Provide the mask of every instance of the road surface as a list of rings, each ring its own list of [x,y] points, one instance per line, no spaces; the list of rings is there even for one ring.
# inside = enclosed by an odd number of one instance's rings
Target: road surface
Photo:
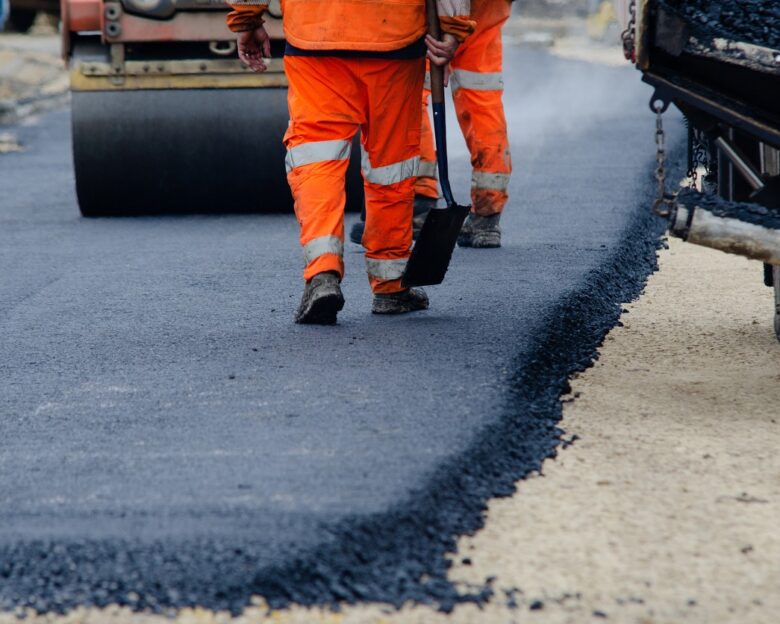
[[[488,585],[465,596],[446,579],[446,555],[459,535],[479,528],[487,499],[512,492],[514,481],[536,469],[560,442],[558,399],[568,373],[587,364],[603,334],[617,321],[621,303],[637,294],[654,261],[659,225],[648,213],[654,158],[654,119],[646,107],[650,94],[634,71],[554,59],[540,52],[510,49],[505,82],[514,167],[502,250],[457,250],[446,284],[429,290],[431,310],[408,317],[373,317],[360,249],[347,243],[346,304],[337,327],[295,326],[291,320],[302,289],[296,222],[291,215],[207,216],[85,220],[77,212],[69,148],[69,111],[56,111],[11,129],[26,151],[0,155],[0,353],[0,609],[62,610],[81,604],[127,604],[139,608],[194,605],[238,611],[257,593],[273,604],[415,600],[443,606],[485,597]],[[467,198],[469,173],[462,142],[450,127],[456,197]],[[669,114],[670,145],[681,137],[680,121]]]

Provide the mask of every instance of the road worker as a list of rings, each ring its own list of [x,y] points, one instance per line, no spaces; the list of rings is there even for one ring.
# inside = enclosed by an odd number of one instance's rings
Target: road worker
[[[365,255],[369,281],[374,294],[373,313],[403,313],[428,308],[428,298],[422,289],[405,289],[400,282],[412,243],[412,212],[414,189],[420,157],[421,107],[408,105],[421,97],[425,72],[424,57],[441,66],[450,62],[460,42],[474,29],[468,0],[437,0],[443,37],[440,42],[426,35],[425,0],[376,0],[360,3],[347,0],[284,0],[283,24],[286,40],[285,65],[289,86],[288,100],[290,123],[284,138],[288,179],[293,196],[305,261],[303,297],[295,319],[300,323],[332,324],[345,303],[339,286],[344,273],[343,253],[345,190],[344,180],[349,161],[353,135],[360,129],[366,204]],[[270,41],[261,17],[268,5],[247,0],[232,2],[227,25],[238,34],[239,57],[254,71],[265,70],[264,56],[270,56]]]
[[[511,12],[511,3],[507,0],[471,0],[471,17],[476,23],[475,31],[456,50],[451,66],[450,86],[459,123],[470,153],[472,169],[471,188],[472,210],[464,225],[458,240],[459,246],[487,248],[500,247],[501,235],[499,220],[508,198],[507,190],[511,171],[511,160],[502,97],[503,88],[501,31]],[[428,111],[429,89],[424,89],[422,101],[421,159],[418,178],[415,186],[414,217],[415,233],[419,230],[429,209],[434,206],[439,195],[434,141]],[[355,223],[350,233],[351,240],[360,243],[363,232],[363,222]]]

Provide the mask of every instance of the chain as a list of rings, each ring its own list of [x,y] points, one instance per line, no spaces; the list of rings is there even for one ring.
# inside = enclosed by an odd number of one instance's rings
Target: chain
[[[709,166],[709,160],[704,138],[701,132],[691,125],[690,129],[689,164],[689,168],[686,175],[689,179],[689,188],[697,190],[698,170],[703,163],[705,170],[705,177],[710,173]]]
[[[657,166],[655,172],[655,176],[657,183],[657,197],[652,206],[653,211],[658,215],[665,218],[670,216],[671,210],[675,199],[674,195],[667,193],[666,189],[665,154],[665,136],[662,118],[663,105],[660,101],[653,104],[656,114],[656,126],[655,139],[657,151],[656,152],[656,158]]]
[[[636,0],[630,0],[628,5],[629,15],[629,20],[626,28],[621,34],[621,38],[623,46],[624,56],[627,60],[634,62],[636,61],[635,50],[635,36],[636,14]]]
[[[698,164],[696,161],[696,135],[695,137],[696,130],[688,118],[684,116],[684,122],[687,133],[687,144],[688,168],[686,173],[686,177],[689,181],[689,188],[696,188],[697,170]]]

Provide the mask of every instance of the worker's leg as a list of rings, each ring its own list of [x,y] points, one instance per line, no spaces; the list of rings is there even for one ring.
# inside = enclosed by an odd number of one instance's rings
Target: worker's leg
[[[365,118],[361,104],[364,100],[358,81],[346,59],[289,56],[284,60],[289,84],[288,97],[290,124],[285,135],[287,177],[293,195],[296,216],[300,225],[300,238],[305,262],[304,277],[306,285],[296,321],[304,323],[335,323],[337,313],[344,304],[338,284],[344,272],[343,255],[343,220],[345,201],[345,176],[350,156],[352,139],[359,125]]]
[[[423,60],[362,59],[361,74],[368,98],[368,120],[361,128],[363,147],[362,171],[365,185],[366,221],[363,239],[369,280],[374,293],[396,293],[404,290],[400,280],[410,253],[412,238],[412,215],[414,188],[420,160],[420,141],[421,107],[408,104],[420,101],[424,72]]]
[[[430,96],[430,90],[426,88],[422,92],[421,154],[421,160],[414,189],[415,193],[413,208],[413,235],[415,239],[423,225],[428,211],[434,207],[438,198],[437,167],[433,135],[428,110],[428,100]],[[357,244],[362,244],[365,227],[365,207],[360,220],[354,223],[350,232],[350,239]]]
[[[501,29],[511,13],[511,4],[505,0],[475,3],[473,16],[477,23],[476,31],[460,46],[452,63],[453,74],[450,80],[458,120],[470,151],[472,167],[472,210],[476,215],[489,216],[501,213],[507,201],[507,192],[511,168],[511,159],[502,99],[503,90]]]
[[[304,279],[309,280],[316,274],[326,271],[334,271],[343,277],[343,220],[345,201],[345,178],[350,156],[352,138],[364,117],[360,109],[359,87],[346,59],[296,56],[289,56],[284,61],[289,84],[288,98],[290,117],[290,124],[285,135],[287,177],[293,195],[296,216],[300,225],[300,238],[305,260]]]

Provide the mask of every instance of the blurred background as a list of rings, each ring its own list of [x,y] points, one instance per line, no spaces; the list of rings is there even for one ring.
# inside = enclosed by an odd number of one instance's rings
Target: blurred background
[[[51,106],[65,97],[68,90],[68,82],[61,56],[60,29],[60,4],[58,0],[0,0],[0,124],[12,122],[27,113]],[[576,58],[586,55],[592,60],[618,64],[623,62],[619,49],[619,36],[622,29],[616,20],[616,10],[623,0],[518,0],[514,4],[514,18],[505,31],[506,37],[517,45],[549,48],[559,56]]]

